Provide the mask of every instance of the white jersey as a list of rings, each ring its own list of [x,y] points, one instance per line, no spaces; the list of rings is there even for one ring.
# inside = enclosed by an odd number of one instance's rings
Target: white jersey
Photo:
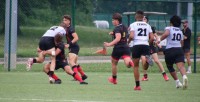
[[[59,26],[54,26],[52,27],[48,30],[47,30],[43,36],[44,37],[55,37],[55,35],[59,33],[59,34],[64,35],[66,35],[66,31],[63,27]]]
[[[145,22],[141,21],[137,21],[133,23],[130,25],[130,31],[133,31],[134,32],[133,43],[135,45],[149,45],[149,41],[148,43],[149,39],[149,35],[152,31],[151,26]]]
[[[184,38],[183,34],[180,28],[171,26],[170,27],[166,27],[165,30],[169,30],[170,34],[169,35],[166,39],[167,39],[167,43],[166,48],[167,49],[174,47],[181,47],[181,40],[185,39]]]

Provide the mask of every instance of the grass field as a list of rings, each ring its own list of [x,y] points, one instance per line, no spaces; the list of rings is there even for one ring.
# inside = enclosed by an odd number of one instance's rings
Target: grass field
[[[19,64],[15,70],[11,70],[11,72],[7,72],[4,68],[0,68],[0,102],[199,102],[200,98],[200,88],[199,90],[200,82],[200,73],[192,74],[188,74],[189,82],[189,86],[187,90],[177,89],[175,87],[175,82],[169,74],[167,70],[166,71],[170,79],[167,83],[162,77],[161,73],[158,73],[158,69],[156,66],[150,67],[149,71],[149,81],[141,82],[142,91],[134,91],[133,88],[135,84],[132,72],[132,69],[125,68],[125,66],[120,62],[118,67],[119,71],[118,76],[118,84],[116,85],[111,84],[106,80],[111,74],[111,67],[110,63],[99,63],[81,64],[88,76],[87,82],[90,84],[86,85],[81,85],[75,81],[71,81],[73,78],[65,73],[61,69],[55,72],[60,78],[62,80],[62,84],[59,85],[49,84],[47,75],[42,72],[43,64],[34,64],[32,70],[28,72],[25,69],[25,65]],[[181,81],[182,81],[180,74],[178,74]]]
[[[149,81],[141,82],[142,91],[134,91],[133,88],[135,84],[132,73],[118,73],[118,84],[116,85],[110,84],[107,80],[111,73],[105,72],[106,73],[96,72],[89,72],[86,74],[90,77],[87,79],[88,85],[79,85],[79,82],[71,81],[72,77],[67,75],[62,72],[57,72],[57,74],[62,80],[62,84],[58,85],[49,84],[47,76],[43,72],[1,72],[0,75],[1,79],[0,80],[0,102],[199,102],[200,98],[199,96],[200,92],[199,88],[200,78],[199,80],[200,74],[192,74],[188,75],[189,81],[189,86],[187,90],[177,89],[175,87],[175,83],[170,76],[170,81],[166,82],[163,79],[160,74],[156,73],[149,73]]]

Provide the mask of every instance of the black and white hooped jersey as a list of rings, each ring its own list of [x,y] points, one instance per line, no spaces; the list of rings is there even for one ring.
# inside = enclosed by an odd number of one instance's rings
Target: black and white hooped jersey
[[[184,38],[183,34],[180,28],[171,26],[170,27],[166,27],[165,30],[169,30],[170,34],[169,35],[166,39],[167,39],[167,43],[166,48],[167,49],[175,47],[181,47],[181,40],[185,39]]]
[[[149,45],[149,41],[148,43],[149,39],[149,34],[152,33],[152,30],[150,25],[145,22],[141,21],[137,21],[133,23],[130,25],[130,31],[133,31],[134,32],[133,43],[135,45]]]
[[[63,27],[59,26],[55,26],[51,27],[51,28],[47,30],[43,36],[44,37],[55,37],[55,35],[59,33],[60,34],[63,36],[66,35],[66,31]]]

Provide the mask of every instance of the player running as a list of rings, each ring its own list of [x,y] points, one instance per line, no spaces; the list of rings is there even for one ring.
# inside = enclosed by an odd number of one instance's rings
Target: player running
[[[165,28],[165,31],[161,38],[161,41],[165,39],[167,39],[167,41],[166,50],[164,52],[166,65],[171,75],[175,81],[176,85],[176,88],[184,87],[182,88],[185,89],[188,87],[188,78],[187,78],[185,69],[184,64],[184,53],[182,47],[183,42],[184,38],[184,36],[180,28],[179,28],[181,24],[181,19],[180,17],[175,15],[170,18],[170,26]],[[175,63],[181,74],[183,79],[183,84],[180,82],[177,76],[177,74],[173,66],[174,62]]]
[[[87,75],[84,72],[80,65],[77,63],[79,50],[79,46],[77,42],[79,38],[78,37],[77,33],[76,33],[74,28],[71,25],[71,17],[68,15],[64,15],[63,18],[63,23],[65,23],[67,27],[67,33],[66,35],[67,43],[69,43],[65,46],[69,48],[69,63],[72,67],[73,71],[77,73],[79,72],[80,73],[83,80],[87,79]]]
[[[112,23],[115,27],[113,31],[113,32],[108,33],[113,36],[114,40],[110,42],[104,42],[104,46],[107,47],[114,46],[111,57],[112,65],[112,76],[108,78],[109,82],[114,83],[112,84],[117,84],[117,65],[120,58],[122,58],[123,59],[125,64],[127,67],[131,67],[134,68],[134,65],[130,57],[130,51],[129,47],[127,43],[127,33],[128,35],[127,27],[125,27],[122,23],[122,16],[118,13],[114,13],[112,17]]]
[[[56,65],[55,70],[59,70],[57,69],[61,68],[68,74],[74,77],[74,79],[78,80],[80,83],[81,84],[88,84],[88,83],[83,81],[81,77],[80,77],[78,73],[72,71],[70,66],[69,65],[66,57],[65,56],[65,46],[63,42],[62,41],[62,36],[58,34],[58,35],[55,36],[55,41],[56,49],[55,53],[56,59]],[[50,83],[61,84],[61,80],[54,74],[54,76],[52,77],[49,77]],[[50,69],[51,62],[49,63],[44,66],[44,72],[47,73],[48,76],[50,73],[49,69]],[[51,55],[52,53],[48,51],[43,51],[43,55],[47,55],[45,54]],[[55,79],[55,83],[54,81]],[[52,79],[53,78],[53,81]]]
[[[157,49],[157,45],[158,46],[155,42],[160,40],[158,37],[158,36],[155,31],[155,27],[151,27],[152,31],[154,36],[154,43],[150,44],[150,53],[154,61],[155,62],[162,73],[163,77],[165,81],[168,81],[169,79],[165,71],[163,66],[158,57],[157,51],[158,53]],[[147,70],[143,70],[144,75],[143,76],[142,81],[148,81],[148,77]],[[147,16],[144,16],[143,21],[147,23],[148,23],[149,20]],[[144,57],[146,56],[141,56]],[[143,57],[142,59],[144,59]]]
[[[63,23],[61,23],[60,26],[54,26],[47,30],[40,40],[39,44],[38,53],[38,57],[33,58],[29,58],[27,62],[27,70],[30,70],[32,67],[33,63],[43,63],[45,59],[45,57],[42,53],[44,52],[42,51],[47,51],[51,52],[50,59],[51,57],[51,63],[50,68],[49,75],[53,77],[54,76],[55,62],[56,58],[55,60],[55,49],[54,36],[55,38],[56,34],[65,35],[66,33],[66,25]]]
[[[134,72],[136,87],[135,85],[134,90],[141,90],[139,76],[140,78],[139,67],[139,63],[141,56],[148,56],[150,55],[149,42],[152,43],[153,41],[153,35],[152,30],[150,25],[143,21],[144,16],[144,12],[139,10],[140,11],[137,11],[135,16],[136,22],[135,22],[130,25],[130,34],[128,42],[129,44],[132,40],[133,41],[132,54],[133,61],[135,66],[134,68]],[[143,68],[143,69],[147,70],[149,64],[145,62],[147,62],[146,58],[142,59],[144,60],[142,64]]]

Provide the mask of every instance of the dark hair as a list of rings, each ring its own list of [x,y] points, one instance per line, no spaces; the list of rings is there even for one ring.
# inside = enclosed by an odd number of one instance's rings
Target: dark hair
[[[170,18],[170,23],[172,23],[174,27],[180,27],[181,25],[181,18],[179,16],[175,15]]]
[[[66,31],[67,28],[67,25],[65,23],[61,22],[59,26],[63,27]]]
[[[121,14],[117,13],[114,13],[112,17],[112,19],[118,20],[120,24],[121,22],[122,24],[122,18]]]
[[[138,10],[137,12],[136,10],[136,15],[135,15],[137,19],[142,20],[143,20],[144,14],[144,12],[140,10]]]
[[[57,34],[56,34],[54,38],[55,44],[61,43],[62,41],[63,36],[59,33]]]
[[[143,17],[147,19],[147,22],[149,22],[149,17],[147,16],[145,16]]]
[[[70,20],[71,23],[71,16],[69,15],[64,15],[63,18]]]

